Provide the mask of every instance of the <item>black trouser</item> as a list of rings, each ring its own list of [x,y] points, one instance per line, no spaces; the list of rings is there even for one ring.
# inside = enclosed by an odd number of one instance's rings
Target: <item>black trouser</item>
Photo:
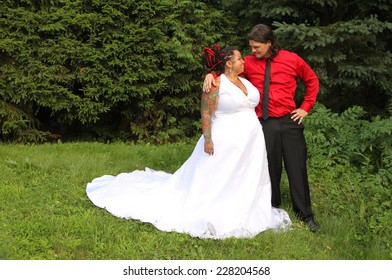
[[[282,158],[289,182],[293,210],[296,214],[298,218],[304,219],[313,215],[311,207],[310,196],[306,164],[307,158],[307,149],[304,134],[304,128],[303,124],[299,124],[291,119],[291,114],[280,118],[273,118],[271,117],[266,120],[260,119],[263,129],[266,145],[268,161],[269,171],[271,179],[272,191],[272,205],[277,207],[281,204],[280,185],[282,170]]]

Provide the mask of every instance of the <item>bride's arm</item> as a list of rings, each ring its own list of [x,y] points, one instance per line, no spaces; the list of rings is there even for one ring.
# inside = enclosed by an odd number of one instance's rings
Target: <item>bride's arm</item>
[[[201,107],[202,130],[204,138],[204,151],[210,155],[213,155],[214,151],[214,145],[212,140],[211,125],[212,117],[218,105],[219,80],[218,78],[217,81],[218,87],[212,87],[211,92],[202,92]]]

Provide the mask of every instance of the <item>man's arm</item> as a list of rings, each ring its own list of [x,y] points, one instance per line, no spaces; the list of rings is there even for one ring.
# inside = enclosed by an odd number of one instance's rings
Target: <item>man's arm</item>
[[[319,81],[317,76],[311,68],[302,58],[298,57],[299,59],[298,66],[299,64],[298,71],[298,75],[304,84],[305,88],[305,92],[304,99],[300,107],[293,111],[291,118],[296,121],[300,124],[303,120],[308,114],[314,106],[318,94],[319,88]]]
[[[213,86],[216,87],[217,87],[216,81],[215,80],[219,75],[215,73],[211,73],[207,74],[204,80],[203,87],[203,92],[210,92],[210,91]]]
[[[319,90],[319,80],[316,74],[315,73],[307,63],[300,58],[300,65],[299,78],[301,79],[304,84],[305,88],[305,92],[304,99],[300,107],[302,109],[307,112],[310,112],[311,110],[314,106]]]

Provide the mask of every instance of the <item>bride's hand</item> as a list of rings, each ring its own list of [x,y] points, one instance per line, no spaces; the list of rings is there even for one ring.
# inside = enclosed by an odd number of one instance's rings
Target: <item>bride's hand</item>
[[[214,154],[214,145],[212,140],[210,141],[205,141],[204,146],[204,150],[207,154],[212,155]]]

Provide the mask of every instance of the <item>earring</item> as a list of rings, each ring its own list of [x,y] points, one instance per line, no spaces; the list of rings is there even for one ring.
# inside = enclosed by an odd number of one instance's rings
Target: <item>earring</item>
[[[229,70],[229,74],[231,74],[233,72],[233,68],[232,66]]]

